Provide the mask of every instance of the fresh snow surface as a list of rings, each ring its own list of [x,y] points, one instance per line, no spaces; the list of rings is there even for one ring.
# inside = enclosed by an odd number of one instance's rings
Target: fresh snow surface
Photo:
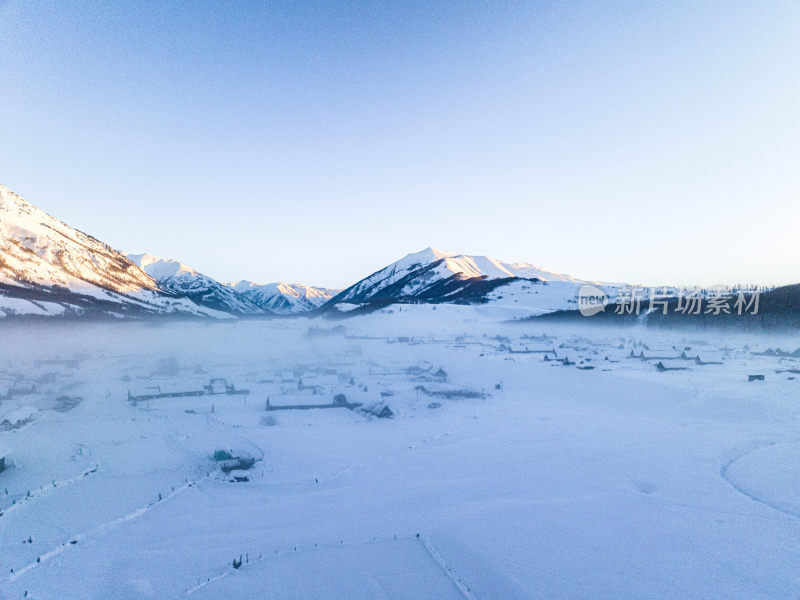
[[[532,598],[777,599],[800,598],[800,550],[798,358],[754,354],[772,347],[791,351],[800,346],[798,334],[764,336],[593,325],[506,321],[510,312],[487,306],[406,305],[334,322],[318,318],[167,324],[3,324],[4,352],[0,359],[0,414],[34,414],[34,420],[0,433],[0,455],[9,452],[0,479],[0,599],[292,598],[319,599],[527,599]],[[245,483],[221,471],[211,457],[217,449],[256,460]],[[384,402],[395,416],[384,420],[354,408],[326,407],[337,393],[366,406]],[[249,394],[198,395],[213,377]],[[129,402],[128,394],[190,392],[196,394]],[[765,381],[747,382],[750,374],[764,374]],[[656,362],[681,370],[658,372]]]
[[[5,316],[9,314],[20,315],[55,315],[62,314],[65,310],[65,306],[50,302],[36,302],[20,298],[15,298],[0,296],[0,316]]]

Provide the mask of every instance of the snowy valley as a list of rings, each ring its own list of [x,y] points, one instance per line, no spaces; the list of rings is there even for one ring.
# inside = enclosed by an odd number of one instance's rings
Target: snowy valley
[[[0,474],[0,598],[443,598],[788,598],[800,594],[800,508],[795,491],[800,461],[799,340],[796,334],[771,336],[654,331],[639,327],[572,326],[498,320],[487,306],[417,305],[388,307],[335,325],[321,318],[259,321],[5,325],[0,378],[0,439],[6,466]]]
[[[800,596],[800,505],[796,494],[800,460],[800,336],[782,320],[800,296],[795,285],[764,293],[758,329],[746,330],[729,314],[724,328],[702,319],[680,325],[651,311],[625,319],[579,316],[576,300],[583,285],[604,291],[613,303],[618,286],[582,280],[533,267],[432,249],[411,254],[340,291],[286,283],[219,282],[176,260],[119,252],[44,213],[0,187],[0,305],[4,353],[0,357],[0,599],[295,598],[409,599],[648,598],[784,598]]]
[[[111,2],[0,0],[0,132],[0,328],[0,600],[800,600],[800,151],[800,2]]]

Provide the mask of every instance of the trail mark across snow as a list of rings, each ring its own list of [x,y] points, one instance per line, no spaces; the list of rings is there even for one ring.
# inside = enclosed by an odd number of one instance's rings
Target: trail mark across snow
[[[52,490],[65,487],[81,481],[93,474],[97,473],[100,466],[96,464],[95,466],[72,478],[58,481],[54,481],[28,493],[28,495],[24,496],[14,503],[4,509],[0,510],[0,518],[4,517],[23,506],[45,495]]]
[[[729,474],[729,470],[734,464],[755,452],[782,444],[800,443],[800,439],[792,442],[781,441],[771,442],[759,445],[743,453],[727,462],[720,470],[720,476],[736,491],[753,501],[761,504],[795,519],[800,519],[800,514],[786,509],[770,502],[744,489],[733,480]]]
[[[417,534],[415,535],[395,536],[370,539],[362,539],[327,543],[298,549],[280,551],[273,554],[262,554],[238,568],[240,570],[251,567],[264,560],[274,559],[300,552],[311,552],[327,548],[342,547],[375,543],[382,543],[402,541],[419,541],[434,561],[439,565],[461,594],[467,600],[477,600],[468,587],[458,576],[433,545],[427,537],[421,537]],[[223,571],[216,575],[196,584],[186,590],[186,594],[190,595],[234,573],[237,569],[230,566]]]
[[[189,482],[179,487],[159,500],[154,501],[123,516],[101,524],[87,531],[70,536],[69,540],[61,543],[56,547],[38,557],[37,560],[13,572],[5,581],[14,581],[39,566],[53,558],[60,555],[69,549],[75,547],[82,541],[89,539],[94,536],[105,533],[123,524],[138,518],[155,507],[171,499],[182,492],[197,485],[210,477],[212,472],[199,479]]]

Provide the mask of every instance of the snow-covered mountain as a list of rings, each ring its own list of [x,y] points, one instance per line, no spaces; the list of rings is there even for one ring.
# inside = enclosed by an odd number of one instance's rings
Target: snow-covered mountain
[[[289,284],[281,282],[262,284],[258,284],[248,281],[239,281],[226,284],[231,288],[264,310],[276,314],[298,314],[319,308],[329,300],[340,290],[334,290],[296,284]]]
[[[586,281],[548,271],[527,263],[506,263],[484,256],[471,256],[430,248],[410,254],[341,291],[295,284],[278,283],[260,284],[244,281],[223,284],[178,261],[147,254],[124,254],[43,212],[4,187],[0,186],[0,315],[106,314],[115,316],[170,313],[220,317],[270,315],[294,315],[319,311],[351,310],[355,306],[370,308],[395,303],[450,303],[477,304],[524,309],[533,314],[575,308],[577,291]]]
[[[434,248],[428,248],[419,252],[410,254],[365,278],[338,294],[326,304],[326,308],[334,310],[336,306],[357,304],[380,305],[394,302],[409,303],[476,303],[513,304],[520,308],[528,307],[535,312],[546,312],[574,307],[578,289],[587,281],[545,270],[528,263],[506,263],[484,256],[471,256],[444,251]]]
[[[212,309],[240,315],[252,315],[265,314],[264,310],[246,296],[176,260],[166,259],[149,254],[127,254],[127,257],[154,279],[160,289],[187,297],[197,304]]]
[[[97,239],[71,227],[34,206],[5,187],[0,185],[0,316],[14,315],[101,314],[120,316],[130,314],[176,313],[218,316],[184,298],[162,293],[153,279],[123,255]]]
[[[199,305],[237,315],[290,315],[303,313],[318,308],[330,299],[338,290],[330,290],[297,284],[277,283],[259,284],[248,281],[240,281],[223,284],[183,263],[176,260],[161,258],[151,254],[128,254],[126,256],[153,278],[161,290],[185,296]]]

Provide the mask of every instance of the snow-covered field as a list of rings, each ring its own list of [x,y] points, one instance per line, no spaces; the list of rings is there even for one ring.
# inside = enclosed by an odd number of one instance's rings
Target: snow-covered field
[[[3,325],[0,370],[0,447],[11,448],[0,476],[0,598],[76,599],[173,598],[379,599],[650,598],[799,598],[800,590],[800,372],[800,357],[754,354],[775,347],[791,352],[800,346],[800,338],[589,326],[563,326],[540,322],[511,323],[478,307],[440,306],[397,307],[340,322],[303,319],[215,323],[47,325]],[[217,450],[257,460],[248,471],[222,472],[213,456]],[[129,401],[129,397],[179,392],[196,394]],[[349,406],[329,406],[342,393]],[[386,405],[394,418],[374,416]]]

